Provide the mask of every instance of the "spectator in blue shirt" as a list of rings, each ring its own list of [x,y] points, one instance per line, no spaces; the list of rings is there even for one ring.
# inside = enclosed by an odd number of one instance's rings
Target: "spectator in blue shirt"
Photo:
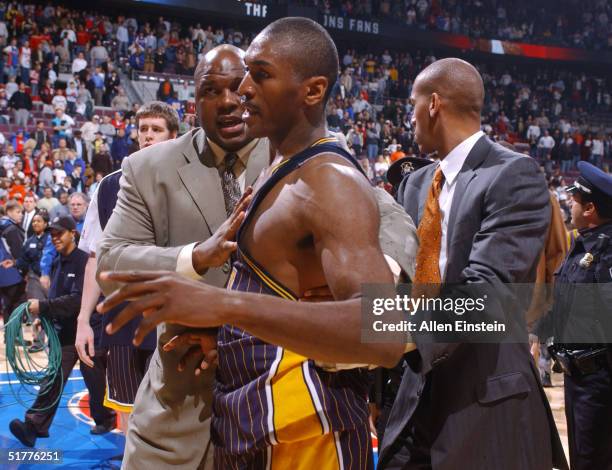
[[[119,128],[117,131],[117,136],[113,140],[111,147],[111,154],[113,161],[115,170],[116,169],[120,168],[122,160],[129,154],[130,142],[128,138],[125,133],[125,129]]]
[[[81,166],[81,174],[84,174],[85,170],[85,163],[82,159],[77,157],[76,152],[71,150],[68,154],[68,158],[64,161],[64,170],[67,175],[72,175],[75,166]]]

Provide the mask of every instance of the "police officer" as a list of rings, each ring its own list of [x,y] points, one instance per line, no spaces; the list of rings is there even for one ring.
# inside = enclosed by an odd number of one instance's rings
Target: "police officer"
[[[403,195],[403,190],[399,192],[399,188],[403,186],[407,180],[409,175],[413,172],[430,164],[434,163],[434,161],[425,158],[415,157],[402,157],[389,166],[386,176],[387,180],[393,187],[393,194]],[[402,204],[402,201],[397,201],[401,204]]]
[[[574,241],[564,262],[556,274],[554,293],[553,315],[555,343],[551,351],[564,373],[565,401],[571,469],[612,469],[612,343],[611,334],[612,306],[612,181],[612,177],[589,163],[581,161],[578,165],[580,174],[573,186],[567,188],[571,195],[571,219],[580,234]]]

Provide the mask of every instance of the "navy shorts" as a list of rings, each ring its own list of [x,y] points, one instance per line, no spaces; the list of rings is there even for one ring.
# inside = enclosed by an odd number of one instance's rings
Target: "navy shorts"
[[[153,350],[135,348],[133,345],[109,345],[106,375],[106,392],[104,402],[104,406],[108,407],[117,411],[126,412],[131,412],[139,385],[147,371]]]

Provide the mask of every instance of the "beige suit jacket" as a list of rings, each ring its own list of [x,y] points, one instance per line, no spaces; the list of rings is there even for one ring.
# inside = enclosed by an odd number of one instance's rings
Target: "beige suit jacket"
[[[207,148],[204,130],[197,129],[177,139],[157,144],[135,153],[123,161],[118,201],[97,248],[98,271],[113,270],[175,270],[179,253],[185,245],[208,238],[226,220],[226,215],[220,177],[211,150]],[[196,377],[193,372],[196,364],[189,364],[183,373],[177,371],[178,362],[185,349],[166,353],[158,347],[152,357],[148,372],[140,386],[130,421],[123,468],[192,469],[202,460],[208,440],[209,430],[204,421],[210,416],[213,373],[208,372]],[[261,139],[250,155],[246,170],[246,184],[251,185],[269,162],[270,153],[267,139]],[[203,277],[204,282],[221,287],[225,285],[229,271],[226,267],[209,270]],[[158,346],[186,328],[174,325],[161,325],[158,329]],[[118,286],[105,282],[102,286],[105,295],[111,292]]]

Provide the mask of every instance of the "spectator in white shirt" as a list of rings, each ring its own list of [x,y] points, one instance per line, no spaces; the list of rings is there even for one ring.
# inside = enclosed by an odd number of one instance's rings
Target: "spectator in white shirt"
[[[178,100],[182,103],[186,101],[188,101],[192,94],[188,84],[187,81],[184,81],[182,86],[178,89]]]
[[[26,40],[20,49],[19,56],[19,64],[21,68],[21,80],[29,86],[30,80],[31,58],[31,50],[29,46],[29,41]]]
[[[6,44],[9,34],[8,35],[8,30],[4,21],[0,21],[0,46],[4,46]]]
[[[76,35],[74,30],[70,28],[66,28],[64,29],[63,29],[60,35],[61,38],[67,38],[70,43],[72,44],[76,43]]]
[[[544,136],[540,137],[538,144],[538,148],[540,151],[540,157],[544,159],[550,159],[551,152],[555,145],[555,142],[552,136],[549,135],[549,130],[544,130]]]
[[[603,159],[604,151],[604,144],[601,135],[597,135],[592,141],[591,154],[591,159],[590,157],[591,162],[596,166],[601,167]]]
[[[526,137],[532,147],[535,147],[537,144],[541,135],[541,130],[539,126],[532,121],[527,130]]]
[[[78,73],[87,68],[87,60],[86,60],[83,52],[79,52],[77,56],[73,61],[72,64],[71,71],[73,75]]]
[[[10,99],[15,92],[19,89],[19,87],[16,82],[16,77],[14,76],[10,76],[7,83],[5,88],[6,92],[6,96],[7,100],[11,100]]]
[[[0,159],[0,163],[8,174],[14,167],[16,162],[20,159],[18,155],[15,154],[15,150],[13,145],[8,145],[6,149],[7,153],[2,157]]]
[[[128,52],[129,38],[127,26],[125,22],[119,24],[117,28],[116,34],[116,38],[118,42],[119,46],[118,51],[120,57],[126,57]]]
[[[389,164],[385,159],[383,155],[378,155],[377,160],[374,165],[374,169],[376,176],[384,176],[387,172],[389,168]]]
[[[54,109],[56,109],[60,108],[64,111],[66,110],[67,106],[67,99],[65,95],[64,97],[64,90],[58,88],[56,91],[56,95],[53,98],[51,103]]]

